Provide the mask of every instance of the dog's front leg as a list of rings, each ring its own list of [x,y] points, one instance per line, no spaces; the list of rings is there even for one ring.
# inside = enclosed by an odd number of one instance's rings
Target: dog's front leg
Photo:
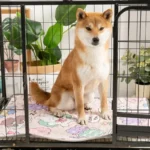
[[[82,125],[86,124],[87,123],[85,118],[84,103],[84,87],[81,85],[77,85],[75,82],[73,86],[74,88],[74,93],[76,104],[77,111],[78,113],[78,123]]]
[[[107,98],[108,88],[108,79],[107,79],[103,81],[102,81],[99,86],[99,91],[101,102],[101,112],[102,118],[107,119],[105,120],[111,119],[111,113],[109,111]]]

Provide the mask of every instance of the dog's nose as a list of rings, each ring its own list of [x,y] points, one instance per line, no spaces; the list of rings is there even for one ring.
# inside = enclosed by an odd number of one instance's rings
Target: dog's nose
[[[98,45],[99,41],[99,38],[98,37],[94,37],[92,40],[92,44],[94,45]]]

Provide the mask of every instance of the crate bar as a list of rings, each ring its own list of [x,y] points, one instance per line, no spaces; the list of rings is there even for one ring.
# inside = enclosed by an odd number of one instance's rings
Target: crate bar
[[[117,134],[118,136],[122,136],[135,137],[140,136],[144,137],[145,136],[150,137],[150,127],[145,126],[141,126],[129,125],[131,126],[127,125],[117,125]]]
[[[133,113],[129,113],[117,112],[117,117],[123,117],[136,118],[143,118],[141,119],[145,118],[149,119],[148,118],[150,119],[150,114],[143,114]]]
[[[0,111],[6,106],[9,101],[9,99],[3,97],[1,98],[0,99]],[[6,109],[5,108],[5,110],[6,110]]]
[[[150,127],[144,126],[128,125],[117,125],[117,130],[120,131],[125,131],[138,132],[145,132],[149,133],[149,137],[150,135]]]
[[[27,144],[22,141],[18,142],[14,142],[16,141],[12,142],[7,142],[7,144],[3,142],[0,146],[0,147],[5,148],[5,147],[14,148],[22,148],[20,147],[27,148],[31,148],[29,147],[36,148],[47,148],[45,147],[50,148],[66,148],[64,149],[69,148],[111,148],[109,147],[114,148],[129,148],[127,147],[132,148],[129,146],[133,145],[135,147],[133,148],[145,147],[149,147],[150,145],[150,143],[148,142],[141,142],[143,141],[137,142],[133,142],[135,141],[131,142],[130,141],[128,142],[120,142],[118,141],[116,145],[112,144],[107,144],[109,143],[104,144],[100,143],[89,143],[91,142],[86,143],[80,142],[81,143],[75,142],[69,142],[61,143],[63,142],[53,143],[47,143],[36,141],[38,142],[30,142],[30,144]]]
[[[148,6],[130,6],[123,9],[118,13],[117,10],[117,3],[115,6],[115,18],[113,32],[113,40],[114,44],[113,59],[113,74],[114,72],[113,79],[113,99],[112,103],[113,111],[113,144],[116,144],[116,136],[118,136],[118,133],[115,132],[117,131],[116,128],[118,114],[117,109],[117,80],[118,74],[117,76],[118,68],[118,20],[121,15],[122,14],[126,11],[134,9],[132,10],[150,10],[150,7]],[[139,116],[140,116],[140,114],[136,115]],[[125,115],[124,112],[123,114]]]
[[[147,11],[150,11],[150,6],[130,6],[123,9],[117,14],[117,16],[115,16],[116,18],[115,18],[114,27],[117,26],[119,17],[126,11],[128,11],[128,10],[137,10],[137,11],[141,11],[141,10],[147,10]],[[150,3],[150,0],[149,3]],[[114,28],[115,29],[115,28]]]
[[[118,134],[117,132],[117,136],[129,137],[133,138],[134,137],[139,137],[140,139],[140,135],[142,137],[147,136],[144,138],[150,137],[150,132],[144,132],[134,131],[136,132],[129,131],[117,130]],[[149,143],[150,145],[150,142]]]
[[[119,43],[123,42],[126,43],[140,43],[138,42],[145,43],[150,43],[150,40],[118,40]],[[142,22],[142,21],[141,20],[141,22]]]
[[[3,42],[3,38],[2,23],[2,12],[1,7],[2,7],[0,4],[0,54],[1,68],[1,72],[2,86],[2,98],[3,96],[5,101],[6,97],[6,85],[5,76],[5,72],[4,57],[4,51]]]
[[[29,125],[28,110],[28,96],[27,81],[27,73],[26,58],[26,43],[25,45],[26,41],[25,26],[25,6],[23,5],[21,5],[21,27],[22,33],[21,31],[22,35],[22,51],[23,67],[23,81],[24,97],[24,101],[25,117],[25,121],[26,137],[26,142],[29,143]]]
[[[109,146],[117,147],[115,146],[110,144],[110,145],[108,143],[104,144],[98,143],[100,144],[94,143],[50,143],[44,144],[46,143],[41,143],[37,141],[38,142],[36,142],[29,144],[24,143],[20,142],[20,143],[15,142],[17,148],[18,147],[22,146],[25,147],[35,147],[35,145],[39,147],[51,146],[56,147],[75,147],[73,146],[80,147],[98,147],[98,148],[102,146],[106,147]],[[6,146],[12,147],[12,141]],[[3,146],[4,143],[3,142],[0,146]],[[141,144],[141,143],[137,144],[136,142],[136,146]],[[145,145],[143,146],[146,146],[146,143],[142,143]],[[36,3],[37,2],[34,2],[34,6]],[[51,2],[47,3],[50,4],[51,4]],[[43,2],[40,3],[43,4]],[[150,143],[148,143],[149,144],[150,146]],[[123,142],[122,144],[124,144]],[[93,1],[92,2],[93,4]],[[56,2],[55,3],[56,5]],[[28,108],[27,109],[28,111]]]
[[[149,149],[150,142],[142,141],[117,141],[117,145],[125,145],[123,146],[130,149],[135,148],[140,149],[138,150],[143,150],[144,147],[144,149],[147,148]],[[142,148],[143,149],[141,149],[141,148]]]
[[[150,7],[148,6],[131,6],[127,7],[123,9],[119,12],[115,18],[114,27],[114,54],[115,55],[117,55],[116,57],[117,57],[117,60],[113,60],[115,61],[113,62],[115,63],[117,62],[118,58],[117,56],[118,56],[117,54],[118,48],[118,31],[117,33],[118,29],[117,27],[118,25],[118,20],[121,14],[122,14],[126,11],[131,10],[138,10],[136,11],[143,10],[150,10]],[[114,130],[113,128],[113,131],[117,131],[116,133],[117,137],[120,135],[130,136],[131,135],[135,136],[138,134],[134,133],[137,132],[138,132],[139,127],[138,129],[138,127],[135,128],[136,131],[134,132],[133,131],[132,131],[130,126],[126,126],[124,127],[123,125],[122,129],[125,129],[126,127],[126,131],[121,130],[120,131],[121,127],[119,128],[118,124]],[[132,115],[134,114],[122,113],[118,112],[116,113],[117,108],[116,106],[116,102],[114,101],[116,97],[116,95],[113,95],[113,103],[115,110],[113,113],[115,112],[114,116],[114,118],[116,114],[115,122],[116,120],[116,118],[120,116],[127,117],[131,117],[131,116],[135,118],[136,117],[141,117],[141,118],[145,117],[145,114],[136,114]],[[145,135],[146,134],[147,136],[150,135],[145,132],[143,133],[142,131],[138,133],[141,135]],[[116,69],[113,70],[115,71],[114,74],[115,76],[114,78],[116,81],[115,77],[116,79],[117,69],[117,65],[116,68]],[[136,142],[136,147],[139,143],[139,145],[142,143]],[[150,128],[146,128],[146,131],[150,130]],[[147,114],[146,118],[149,118],[150,116],[148,115]],[[114,144],[119,144],[117,139],[117,142]],[[150,142],[146,143],[149,145],[150,145]],[[145,141],[143,144],[147,145],[146,144]],[[114,93],[114,94],[118,94],[116,93],[118,92]],[[116,87],[115,84],[114,87]],[[114,57],[114,59],[115,59],[115,56]],[[128,142],[127,144],[129,145]],[[114,83],[116,83],[115,81]],[[115,141],[114,139],[113,141]],[[123,141],[122,143],[124,143]],[[115,65],[117,64],[114,64]],[[115,89],[114,90],[115,92]],[[133,127],[132,128],[133,130]]]
[[[113,1],[97,0],[92,1],[88,0],[90,1],[85,0],[87,1],[66,1],[68,2],[64,1],[6,1],[8,2],[4,1],[0,1],[0,4],[5,5],[23,5],[21,4],[28,5],[50,5],[48,4],[53,5],[58,5],[64,4],[66,5],[75,4],[79,5],[77,4],[110,4],[108,5],[113,4],[150,4],[150,1],[148,0],[138,0],[134,1],[136,0],[130,1],[132,0],[128,1],[118,1],[120,0]]]
[[[114,73],[113,78],[113,99],[112,103],[113,115],[113,142],[115,145],[116,141],[116,121],[117,105],[117,77],[118,61],[118,43],[117,45],[118,37],[118,27],[117,23],[115,27],[114,25],[113,38],[113,43],[114,47],[113,56],[113,75]],[[115,18],[118,13],[118,4],[115,4],[115,14],[114,14],[115,16]]]

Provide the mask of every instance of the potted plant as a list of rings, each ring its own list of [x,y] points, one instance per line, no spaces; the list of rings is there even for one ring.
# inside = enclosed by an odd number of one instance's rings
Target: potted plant
[[[14,55],[16,54],[17,55],[21,55],[21,50],[20,49],[16,49],[16,48],[8,44],[4,44],[4,53],[7,58],[7,59],[4,60],[4,65],[7,71],[10,72],[14,72],[18,71],[19,67],[19,60],[18,59],[14,59]]]
[[[28,72],[31,74],[46,74],[48,73],[60,71],[61,67],[60,60],[62,56],[62,54],[59,45],[62,39],[64,33],[65,33],[74,26],[75,26],[76,16],[76,11],[79,7],[84,9],[87,6],[85,5],[72,5],[68,7],[68,5],[58,5],[55,12],[55,17],[56,21],[53,25],[49,27],[47,31],[42,34],[39,35],[39,39],[35,42],[31,44],[30,45],[31,48],[33,52],[35,59],[35,61],[28,62]],[[64,28],[67,27],[67,30],[64,31]]]
[[[133,53],[129,50],[122,56],[121,60],[126,61],[122,64],[124,65],[128,65],[128,72],[129,76],[126,78],[123,77],[121,81],[124,81],[124,78],[127,84],[130,83],[131,80],[135,80],[136,88],[136,96],[139,97],[145,97],[149,99],[150,97],[150,48],[145,48],[143,47],[139,49],[139,54]],[[125,75],[125,69],[123,72],[123,75]]]
[[[32,50],[35,60],[33,61],[27,61],[28,70],[27,68],[27,70],[29,74],[45,74],[59,71],[61,67],[60,60],[62,56],[61,51],[59,47],[59,45],[62,39],[64,33],[68,31],[70,29],[75,25],[76,17],[76,10],[79,8],[85,9],[86,5],[58,5],[55,12],[55,16],[56,22],[54,25],[50,26],[46,32],[43,30],[40,22],[34,21],[27,18],[26,19],[26,34],[27,40],[26,46],[27,48]],[[14,42],[10,43],[15,47],[19,49],[21,48],[21,43],[19,39],[21,39],[21,28],[20,23],[18,25],[18,19],[19,21],[20,22],[20,15],[18,12],[16,17],[12,20],[10,18],[6,18],[3,22],[6,31],[4,33],[4,34],[9,41],[11,41],[12,35],[10,35],[14,33],[9,34],[6,32],[8,29],[10,32],[10,27],[12,28],[14,32],[17,30],[18,34],[14,34],[13,36]],[[14,26],[10,25],[10,20],[13,21],[14,22]],[[64,27],[67,27],[67,30],[64,31]],[[22,69],[22,64],[21,66],[21,71]],[[20,27],[18,28],[16,29],[16,27]]]
[[[15,17],[13,18],[8,17],[3,20],[2,25],[3,35],[4,41],[9,43],[9,47],[10,47],[16,50],[14,51],[20,51],[18,52],[22,53],[22,47],[21,34],[22,36],[21,29],[21,16],[19,12],[17,12]],[[39,37],[39,35],[43,33],[42,26],[40,22],[35,21],[28,18],[26,18],[26,25],[25,23],[26,31],[26,39],[27,57],[27,61],[30,60],[31,60],[31,43],[36,42]]]

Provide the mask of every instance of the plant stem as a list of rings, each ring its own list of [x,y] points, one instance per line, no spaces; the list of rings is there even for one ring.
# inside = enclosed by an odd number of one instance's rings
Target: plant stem
[[[65,33],[73,27],[71,25],[68,29],[63,32],[63,35]]]
[[[42,39],[40,35],[40,42],[42,51],[43,49]]]
[[[33,52],[34,56],[36,59],[37,61],[38,56],[37,58],[36,53],[34,47],[31,45]]]
[[[7,53],[9,53],[7,48],[5,43],[4,48],[7,50],[4,50],[4,51],[6,55],[8,60],[9,56],[8,57],[9,54]]]
[[[40,45],[38,40],[37,39],[36,44],[40,47],[42,46]]]

